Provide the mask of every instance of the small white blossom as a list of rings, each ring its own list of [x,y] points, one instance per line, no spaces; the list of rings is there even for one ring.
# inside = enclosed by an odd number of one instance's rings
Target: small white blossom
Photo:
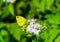
[[[38,25],[36,24],[31,24],[33,25],[28,25],[26,32],[32,33],[36,35],[38,35],[40,31],[40,25],[38,28],[39,23]]]
[[[3,0],[3,2],[13,3],[17,0]]]
[[[40,30],[37,31],[33,33],[36,35],[39,35]]]
[[[40,24],[36,23],[35,24],[35,19],[32,19],[27,22],[31,22],[30,23],[27,28],[26,31],[27,32],[31,33],[32,35],[32,33],[36,35],[39,35],[40,30],[41,26]]]
[[[38,28],[36,27],[40,28],[41,26],[41,25],[36,23],[35,25],[34,23],[34,28]]]
[[[34,19],[30,19],[26,21],[29,22],[31,24],[35,23],[36,19],[32,18]]]

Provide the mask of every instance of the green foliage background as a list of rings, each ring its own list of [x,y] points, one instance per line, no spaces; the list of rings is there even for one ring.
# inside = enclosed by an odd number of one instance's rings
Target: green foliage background
[[[0,42],[60,42],[60,0],[16,0],[16,2],[14,3],[3,2],[3,0],[0,0]],[[46,30],[42,30],[39,36],[36,36],[28,34],[27,33],[22,31],[20,26],[18,24],[17,26],[16,17],[18,15],[20,15],[26,18],[26,19],[30,19],[34,17],[35,18],[39,21],[36,21],[42,25],[45,23],[46,24],[48,28]]]

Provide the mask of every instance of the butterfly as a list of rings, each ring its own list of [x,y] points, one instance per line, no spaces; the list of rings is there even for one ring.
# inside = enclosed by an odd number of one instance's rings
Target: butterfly
[[[18,25],[21,26],[22,26],[26,23],[26,19],[24,17],[20,16],[16,16],[16,20]]]

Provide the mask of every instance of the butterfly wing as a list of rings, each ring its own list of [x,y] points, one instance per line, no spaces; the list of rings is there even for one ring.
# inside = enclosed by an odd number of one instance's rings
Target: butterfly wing
[[[16,16],[17,23],[19,26],[23,26],[26,22],[26,19],[24,17],[20,16]]]

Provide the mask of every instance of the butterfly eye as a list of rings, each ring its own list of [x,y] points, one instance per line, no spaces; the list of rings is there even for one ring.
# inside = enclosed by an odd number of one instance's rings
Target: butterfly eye
[[[17,16],[16,16],[17,19],[21,17]]]
[[[16,17],[19,18],[19,16]]]

